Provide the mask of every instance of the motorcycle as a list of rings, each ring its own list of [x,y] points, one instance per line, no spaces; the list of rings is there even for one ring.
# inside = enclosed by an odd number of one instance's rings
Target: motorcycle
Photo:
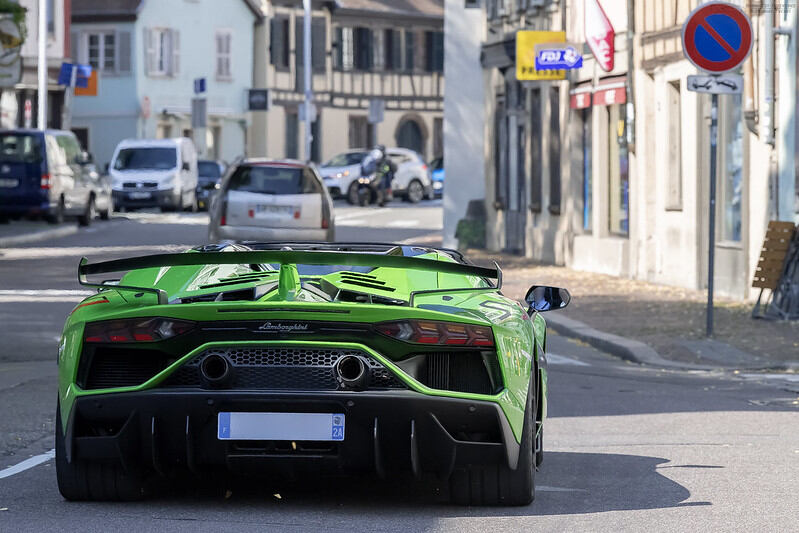
[[[393,198],[389,180],[391,179],[392,168],[389,164],[385,164],[369,173],[364,172],[358,180],[358,204],[361,206],[366,206],[372,203],[375,203],[382,207]]]

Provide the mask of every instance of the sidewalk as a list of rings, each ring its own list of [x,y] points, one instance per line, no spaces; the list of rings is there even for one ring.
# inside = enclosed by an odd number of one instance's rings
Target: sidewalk
[[[51,225],[44,221],[18,220],[12,220],[5,224],[0,224],[0,248],[49,239],[62,237],[73,234],[78,232],[78,226],[76,222],[69,220],[59,225]]]
[[[563,267],[533,264],[529,259],[479,250],[466,250],[464,255],[477,264],[490,265],[496,260],[503,270],[503,292],[510,297],[523,299],[529,286],[535,284],[566,287],[572,294],[572,303],[562,313],[547,313],[546,317],[555,330],[584,340],[616,355],[641,362],[654,362],[645,360],[663,358],[672,363],[712,367],[792,369],[799,372],[799,322],[777,322],[751,319],[752,303],[736,302],[716,298],[714,339],[705,339],[706,292],[690,290],[574,270]],[[642,356],[636,356],[636,344]]]

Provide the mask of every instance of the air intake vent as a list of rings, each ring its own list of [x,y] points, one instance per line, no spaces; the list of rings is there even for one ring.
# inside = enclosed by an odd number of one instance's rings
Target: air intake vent
[[[501,390],[501,380],[496,363],[492,364],[488,362],[495,358],[495,354],[485,355],[481,352],[444,352],[425,354],[425,364],[420,368],[418,379],[427,386],[435,389],[482,394],[495,394]]]
[[[87,357],[87,363],[82,362],[79,374],[78,385],[87,390],[136,386],[141,385],[165,369],[170,363],[167,354],[154,350],[100,348]]]

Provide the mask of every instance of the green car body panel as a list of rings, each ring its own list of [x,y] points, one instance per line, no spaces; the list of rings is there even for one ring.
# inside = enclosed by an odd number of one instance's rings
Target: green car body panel
[[[220,343],[205,343],[180,357],[152,378],[136,386],[86,390],[77,385],[81,353],[84,347],[84,329],[87,323],[131,318],[158,317],[208,323],[222,318],[244,321],[264,321],[264,310],[273,309],[268,315],[268,320],[285,320],[342,321],[369,324],[400,320],[422,320],[488,326],[492,329],[502,382],[501,391],[492,395],[433,389],[416,380],[379,349],[379,333],[376,342],[333,342],[315,339],[247,341],[235,342],[242,346],[278,344],[282,346],[298,345],[361,350],[380,362],[411,390],[423,395],[493,402],[500,406],[517,442],[521,441],[525,407],[531,378],[536,380],[538,413],[537,430],[541,432],[546,415],[547,377],[543,353],[546,342],[546,323],[539,313],[534,313],[532,319],[521,304],[503,295],[484,278],[462,274],[378,266],[367,272],[392,290],[373,287],[358,287],[359,293],[374,296],[377,301],[324,301],[302,286],[307,283],[341,286],[343,270],[320,274],[302,274],[303,267],[284,263],[258,278],[250,265],[214,264],[156,267],[130,270],[119,282],[120,287],[142,287],[141,291],[109,286],[79,303],[66,320],[58,350],[60,416],[65,434],[75,402],[79,398],[155,389],[183,364],[202,352]],[[270,285],[276,285],[255,301],[195,301],[199,296],[216,294],[221,291],[244,290]],[[430,261],[457,262],[448,253],[429,249],[414,257]],[[163,290],[169,303],[164,304],[151,289]],[[451,289],[452,292],[412,293],[417,291]]]

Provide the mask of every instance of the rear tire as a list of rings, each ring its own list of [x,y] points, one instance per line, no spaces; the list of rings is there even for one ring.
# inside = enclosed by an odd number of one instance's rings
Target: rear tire
[[[60,414],[60,407],[57,408],[55,435],[55,452],[56,474],[59,491],[66,500],[73,501],[133,501],[141,499],[145,496],[144,485],[139,476],[126,473],[119,465],[108,463],[93,463],[73,458],[72,463],[67,462],[65,453],[66,449]]]
[[[78,217],[78,221],[80,226],[89,226],[96,215],[94,198],[92,195],[89,200],[85,210],[83,214]]]
[[[513,471],[504,462],[496,465],[471,465],[456,469],[450,477],[450,496],[452,503],[460,505],[487,505],[516,506],[529,505],[534,499],[535,495],[534,436],[536,407],[535,402],[535,389],[533,385],[533,375],[529,386],[517,468]]]
[[[103,220],[109,220],[111,217],[115,209],[114,207],[113,198],[109,196],[106,209],[100,213],[100,218]]]
[[[64,201],[63,197],[59,199],[58,206],[54,212],[46,217],[47,223],[55,225],[62,224],[64,221],[64,214],[65,208]]]

